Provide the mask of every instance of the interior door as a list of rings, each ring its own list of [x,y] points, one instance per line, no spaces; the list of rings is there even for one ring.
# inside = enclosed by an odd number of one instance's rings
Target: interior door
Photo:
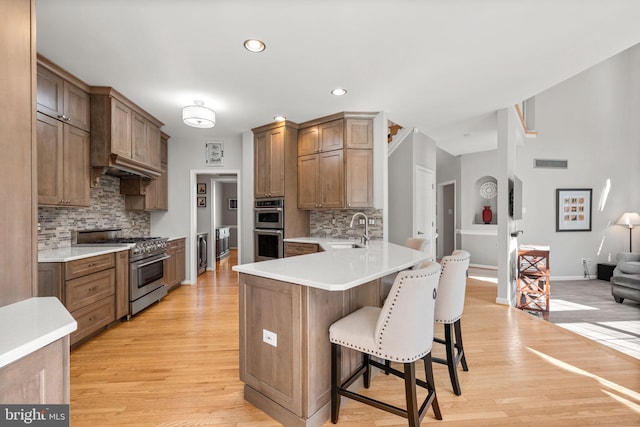
[[[434,194],[434,175],[432,171],[416,164],[414,172],[414,216],[413,236],[427,239],[427,244],[424,251],[434,260],[434,240],[433,236],[435,211]]]

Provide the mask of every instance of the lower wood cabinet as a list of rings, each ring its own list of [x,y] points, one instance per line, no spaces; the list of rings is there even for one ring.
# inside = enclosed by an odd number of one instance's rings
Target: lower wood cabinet
[[[0,368],[0,403],[5,404],[69,404],[69,337],[66,336],[10,364]]]
[[[74,345],[100,331],[117,319],[128,316],[129,312],[129,270],[128,250],[84,258],[63,263],[38,263],[38,296],[57,296],[77,322],[78,326],[77,330],[70,335],[70,344]]]
[[[186,279],[186,272],[185,257],[186,253],[185,246],[185,238],[172,240],[167,243],[167,252],[170,258],[164,261],[164,280],[167,285],[169,285],[170,289],[174,288],[181,284]]]
[[[284,256],[287,257],[302,255],[319,252],[320,250],[318,244],[310,243],[286,242],[284,242]]]
[[[245,384],[244,398],[285,425],[321,425],[328,417],[328,406],[331,400],[330,345],[328,329],[332,323],[365,305],[381,306],[381,280],[375,280],[346,291],[329,291],[240,273],[239,278],[240,308],[240,378]],[[345,380],[362,360],[359,353],[344,349],[342,356],[342,375]],[[275,345],[264,341],[265,330],[275,336]]]

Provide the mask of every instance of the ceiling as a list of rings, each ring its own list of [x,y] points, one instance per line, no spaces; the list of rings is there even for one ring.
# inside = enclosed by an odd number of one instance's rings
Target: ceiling
[[[297,123],[342,111],[385,111],[389,119],[406,127],[414,127],[436,140],[438,146],[455,155],[496,148],[496,111],[527,99],[640,42],[640,1],[632,0],[271,0],[37,0],[37,51],[90,85],[112,86],[166,124],[163,129],[175,140],[185,141],[223,140],[272,121],[278,113]],[[201,99],[217,113],[217,125],[211,129],[193,129],[181,123],[181,108]],[[254,37],[265,41],[267,49],[258,55],[244,50],[243,41]],[[335,87],[347,88],[348,94],[338,98],[329,93]]]

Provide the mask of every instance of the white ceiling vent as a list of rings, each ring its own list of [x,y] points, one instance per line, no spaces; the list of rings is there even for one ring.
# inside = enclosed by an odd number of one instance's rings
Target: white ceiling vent
[[[534,168],[560,169],[568,169],[568,160],[541,159],[534,159]]]

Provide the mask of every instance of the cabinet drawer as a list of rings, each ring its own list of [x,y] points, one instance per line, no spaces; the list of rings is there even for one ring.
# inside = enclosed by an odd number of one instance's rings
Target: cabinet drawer
[[[66,280],[74,279],[89,274],[115,267],[115,261],[113,253],[106,254],[67,262],[65,266]]]
[[[285,254],[285,257],[295,256],[308,254],[315,253],[319,251],[319,247],[317,244],[305,243],[285,242],[284,250]]]
[[[67,309],[73,311],[95,302],[103,298],[112,296],[115,291],[115,269],[111,269],[95,273],[75,279],[66,282],[66,293],[65,298]]]
[[[70,312],[78,324],[78,329],[71,334],[71,344],[73,344],[106,326],[115,320],[114,301],[112,297],[107,297],[91,304],[78,310]]]

